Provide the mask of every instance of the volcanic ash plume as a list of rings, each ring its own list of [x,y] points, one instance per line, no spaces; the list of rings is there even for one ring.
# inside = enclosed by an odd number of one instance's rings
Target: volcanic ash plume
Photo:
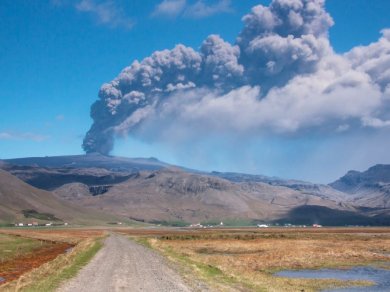
[[[383,35],[377,42],[365,47],[357,47],[342,56],[334,53],[328,39],[328,30],[333,24],[332,18],[325,10],[323,0],[274,0],[268,7],[260,5],[253,7],[250,13],[242,17],[244,25],[234,45],[226,42],[219,35],[210,35],[203,43],[199,51],[179,44],[171,50],[158,51],[141,61],[135,61],[127,67],[112,81],[102,86],[99,93],[99,99],[91,106],[91,115],[94,122],[84,139],[83,147],[86,152],[98,152],[106,154],[112,150],[115,138],[125,135],[131,135],[147,140],[174,139],[179,136],[184,139],[222,133],[230,135],[259,135],[264,133],[279,135],[295,135],[304,130],[308,131],[321,129],[328,132],[347,131],[355,127],[381,128],[390,125],[390,30],[383,30]]]

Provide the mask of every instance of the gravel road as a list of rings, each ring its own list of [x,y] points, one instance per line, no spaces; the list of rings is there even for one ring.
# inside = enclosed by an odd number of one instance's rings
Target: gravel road
[[[102,291],[140,291],[146,292],[169,291],[193,291],[183,281],[179,275],[167,265],[166,260],[155,252],[136,243],[123,236],[116,234],[112,234],[104,241],[104,246],[96,255],[87,266],[82,269],[77,276],[59,288],[58,291],[63,292],[76,292],[91,291],[95,292]]]

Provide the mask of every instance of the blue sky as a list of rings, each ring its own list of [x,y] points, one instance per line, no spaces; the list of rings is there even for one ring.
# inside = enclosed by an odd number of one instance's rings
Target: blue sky
[[[103,7],[109,10],[110,15],[99,14],[98,6],[83,9],[78,1],[43,1],[2,0],[0,4],[0,96],[1,100],[0,115],[0,158],[76,154],[83,153],[81,146],[83,138],[92,123],[89,113],[91,104],[96,100],[100,86],[116,77],[120,71],[136,59],[140,60],[157,50],[172,48],[179,43],[198,49],[207,35],[218,34],[232,44],[243,26],[241,19],[256,4],[268,5],[271,1],[226,1],[228,8],[196,16],[183,12],[176,15],[166,15],[154,13],[161,1],[145,1],[139,0],[119,1]],[[334,164],[344,152],[331,153],[333,141],[345,138],[329,138],[307,137],[301,136],[288,141],[274,137],[266,142],[251,141],[233,146],[238,155],[231,159],[233,149],[219,151],[225,142],[235,145],[232,141],[219,140],[200,143],[188,150],[137,137],[130,137],[118,141],[112,153],[125,156],[153,156],[166,161],[209,170],[226,170],[239,171],[323,181],[334,179],[352,167],[363,169],[371,163],[390,162],[390,158],[381,152],[372,159],[362,159],[371,148],[361,148],[356,155],[359,159],[337,165],[335,173],[328,169],[323,172],[315,163],[323,163],[321,151],[334,158]],[[341,54],[358,45],[366,45],[379,39],[381,29],[390,27],[390,2],[365,0],[328,0],[325,7],[336,23],[330,30],[330,41],[335,51]],[[366,140],[367,135],[352,133],[353,139],[347,142]],[[290,165],[308,161],[301,168],[295,169]],[[216,5],[219,1],[204,1],[204,5]],[[95,5],[108,3],[108,1],[90,1]],[[186,5],[192,5],[197,1],[188,1]],[[311,152],[312,156],[306,156],[305,151]]]

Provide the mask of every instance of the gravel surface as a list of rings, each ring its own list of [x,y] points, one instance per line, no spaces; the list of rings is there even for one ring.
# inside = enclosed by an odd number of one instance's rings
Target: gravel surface
[[[105,240],[104,246],[96,255],[87,266],[82,269],[77,276],[66,283],[57,290],[61,292],[104,291],[141,291],[145,292],[168,291],[193,291],[183,281],[179,275],[168,266],[164,258],[148,248],[144,247],[121,235],[113,234]]]

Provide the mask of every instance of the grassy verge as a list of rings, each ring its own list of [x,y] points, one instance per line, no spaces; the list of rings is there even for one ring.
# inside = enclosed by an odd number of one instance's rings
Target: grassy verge
[[[24,291],[54,291],[55,288],[59,287],[59,285],[67,280],[72,278],[77,275],[78,271],[89,262],[100,249],[102,247],[102,243],[99,241],[95,241],[90,247],[85,250],[81,251],[74,259],[72,263],[61,271],[60,273],[51,275],[47,277],[42,281],[35,284],[23,290]]]
[[[203,263],[192,259],[188,256],[182,253],[175,251],[170,248],[166,248],[161,252],[166,256],[175,262],[179,263],[183,266],[185,266],[195,272],[199,279],[207,283],[211,287],[219,291],[226,291],[231,290],[230,288],[236,289],[240,291],[253,291],[255,290],[262,291],[257,289],[251,282],[243,281],[234,276],[225,274],[221,269],[211,264]],[[193,273],[189,274],[193,276]]]
[[[153,248],[151,244],[150,243],[149,239],[144,237],[130,237],[131,239],[144,246],[151,249]]]
[[[239,291],[261,291],[255,289],[254,285],[248,282],[241,281],[235,277],[224,274],[218,267],[193,260],[188,256],[182,253],[176,251],[170,247],[164,248],[155,245],[157,239],[152,239],[144,237],[131,237],[134,241],[158,252],[167,258],[172,262],[177,264],[181,269],[179,271],[184,279],[186,279],[188,283],[193,283],[196,277],[196,281],[200,281],[205,283],[215,291],[232,291],[232,289],[236,289]]]
[[[58,256],[55,260],[51,261],[32,271],[24,275],[17,280],[9,283],[1,287],[3,291],[26,291],[30,292],[41,291],[53,291],[61,285],[65,281],[75,276],[81,268],[87,264],[102,247],[102,238],[86,239],[82,241],[73,248],[73,250],[68,253]]]

